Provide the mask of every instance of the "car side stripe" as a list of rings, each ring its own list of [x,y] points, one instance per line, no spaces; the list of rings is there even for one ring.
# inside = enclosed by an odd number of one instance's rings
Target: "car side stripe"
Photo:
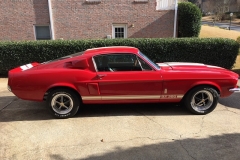
[[[82,100],[128,100],[145,99],[143,100],[148,99],[156,99],[154,100],[161,99],[180,99],[184,96],[182,95],[116,95],[118,96],[114,95],[116,96],[82,96]]]
[[[118,100],[133,99],[158,99],[161,97],[158,95],[123,95],[119,96],[102,96],[102,100]]]
[[[101,96],[82,96],[82,100],[101,100]]]

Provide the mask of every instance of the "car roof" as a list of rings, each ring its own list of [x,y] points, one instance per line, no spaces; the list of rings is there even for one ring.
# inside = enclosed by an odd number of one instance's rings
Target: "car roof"
[[[111,46],[109,47],[103,47],[88,49],[83,53],[89,55],[91,55],[89,54],[94,55],[108,53],[132,53],[136,54],[140,51],[138,49],[134,47],[124,46]]]

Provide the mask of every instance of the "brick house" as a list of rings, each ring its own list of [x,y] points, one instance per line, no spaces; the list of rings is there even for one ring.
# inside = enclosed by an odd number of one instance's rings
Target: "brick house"
[[[53,39],[92,39],[115,38],[148,38],[173,37],[175,24],[174,23],[175,13],[174,9],[176,0],[0,0],[0,40],[30,40]]]

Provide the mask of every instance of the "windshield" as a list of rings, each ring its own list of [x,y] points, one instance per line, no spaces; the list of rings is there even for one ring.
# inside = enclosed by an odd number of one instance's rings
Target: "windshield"
[[[140,55],[152,65],[157,69],[160,69],[160,67],[149,59],[147,56],[140,52],[139,53]]]
[[[70,58],[78,56],[83,54],[85,52],[79,52],[66,56],[62,57],[52,60],[44,62],[41,64],[46,64],[47,63],[56,61]]]

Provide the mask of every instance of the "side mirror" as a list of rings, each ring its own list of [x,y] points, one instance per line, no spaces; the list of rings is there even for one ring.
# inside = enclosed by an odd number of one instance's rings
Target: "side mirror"
[[[85,69],[89,67],[89,65],[87,59],[81,59],[83,60],[72,61],[72,67],[74,68]]]

